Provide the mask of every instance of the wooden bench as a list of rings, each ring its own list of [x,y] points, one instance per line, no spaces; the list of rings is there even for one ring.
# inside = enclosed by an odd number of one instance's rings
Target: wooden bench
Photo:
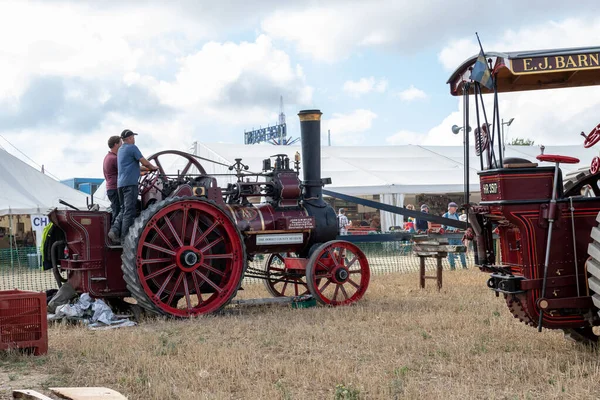
[[[443,237],[435,238],[431,238],[426,235],[416,235],[412,237],[414,242],[413,249],[414,253],[420,258],[420,287],[425,289],[425,283],[426,279],[436,279],[438,288],[439,291],[442,287],[443,282],[442,279],[442,260],[448,256],[448,253],[462,253],[466,252],[466,246],[462,245],[449,245],[448,239]],[[436,276],[429,276],[425,274],[425,258],[436,258]]]

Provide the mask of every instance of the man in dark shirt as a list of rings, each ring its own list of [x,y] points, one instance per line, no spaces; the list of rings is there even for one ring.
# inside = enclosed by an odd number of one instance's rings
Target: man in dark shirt
[[[111,204],[112,217],[111,218],[111,222],[113,224],[118,215],[121,207],[118,194],[117,186],[118,168],[117,153],[121,145],[121,138],[118,136],[111,136],[108,141],[109,153],[104,157],[103,169],[106,185],[106,192]]]
[[[426,233],[430,228],[431,230],[431,223],[425,220],[421,219],[417,219],[415,225],[415,230],[419,233]],[[421,212],[424,213],[429,213],[429,209],[427,205],[426,204],[422,204],[420,208]]]
[[[158,168],[146,160],[142,155],[135,143],[135,137],[137,134],[126,128],[121,134],[121,138],[123,143],[118,152],[117,158],[118,162],[118,173],[117,184],[120,202],[121,202],[121,211],[112,226],[108,234],[109,238],[114,242],[119,242],[124,240],[136,216],[136,207],[138,195],[138,181],[140,174],[140,163],[150,171],[158,170]]]

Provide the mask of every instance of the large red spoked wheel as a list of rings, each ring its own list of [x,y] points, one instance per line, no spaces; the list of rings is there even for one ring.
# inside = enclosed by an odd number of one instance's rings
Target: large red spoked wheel
[[[178,317],[195,316],[219,311],[223,307],[234,297],[241,283],[246,265],[246,255],[242,239],[234,222],[219,208],[213,203],[195,198],[179,198],[175,197],[152,205],[135,221],[133,231],[126,238],[122,259],[124,276],[129,290],[141,306],[156,313]]]
[[[306,269],[307,284],[311,294],[319,303],[334,306],[351,304],[362,298],[368,287],[370,279],[370,271],[367,259],[363,252],[355,245],[349,242],[334,240],[319,246],[310,257]]]
[[[600,141],[600,124],[593,128],[592,131],[585,137],[584,144],[584,148],[589,148],[593,146]]]
[[[151,155],[148,159],[149,162],[153,163],[158,167],[158,171],[151,171],[140,177],[139,184],[139,192],[142,197],[153,188],[160,190],[160,186],[170,180],[175,180],[179,181],[188,174],[193,167],[196,168],[199,174],[206,175],[206,172],[197,159],[193,155],[181,151],[171,150],[167,150]]]
[[[267,290],[273,297],[300,296],[307,294],[309,292],[305,277],[304,271],[298,270],[292,270],[285,267],[284,259],[284,255],[278,253],[274,253],[269,255],[265,263],[265,270],[267,277],[264,281],[265,286]],[[289,253],[285,257],[293,256]]]

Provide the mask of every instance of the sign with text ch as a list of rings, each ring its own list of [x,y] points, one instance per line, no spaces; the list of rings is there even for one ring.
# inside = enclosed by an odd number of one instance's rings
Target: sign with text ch
[[[31,215],[31,220],[32,228],[35,230],[43,230],[50,222],[48,217],[43,215]]]
[[[45,228],[50,222],[49,217],[44,215],[38,214],[30,214],[32,229],[35,232],[36,246],[38,250],[41,245],[43,232]]]
[[[590,53],[563,55],[558,55],[537,57],[510,59],[511,67],[514,74],[525,74],[545,72],[553,72],[570,71],[590,69],[600,69],[600,53]]]

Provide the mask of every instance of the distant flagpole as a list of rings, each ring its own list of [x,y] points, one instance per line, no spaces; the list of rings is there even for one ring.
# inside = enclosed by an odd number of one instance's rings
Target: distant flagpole
[[[475,32],[477,38],[481,53],[484,53],[485,55],[480,39],[478,35],[478,32]]]

